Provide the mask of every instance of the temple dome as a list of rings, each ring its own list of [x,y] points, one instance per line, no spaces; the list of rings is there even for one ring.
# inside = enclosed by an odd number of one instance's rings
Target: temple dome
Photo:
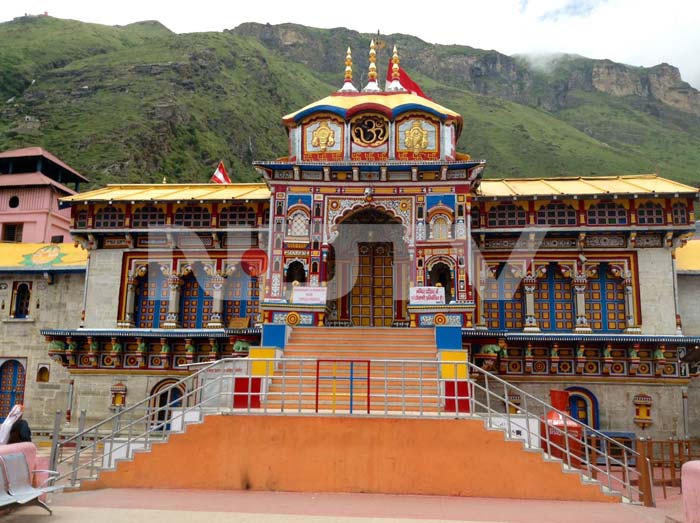
[[[316,113],[334,113],[346,121],[361,112],[377,112],[387,117],[391,122],[401,115],[410,112],[424,112],[437,117],[444,123],[453,123],[456,128],[456,135],[459,136],[462,126],[462,116],[455,112],[419,95],[407,92],[364,92],[360,93],[336,92],[301,109],[283,117],[284,124],[288,127],[294,127],[308,117]]]

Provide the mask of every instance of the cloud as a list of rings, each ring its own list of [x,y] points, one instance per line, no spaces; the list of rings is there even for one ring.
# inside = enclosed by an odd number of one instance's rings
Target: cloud
[[[562,7],[552,10],[546,12],[539,17],[539,21],[548,21],[557,22],[563,19],[575,17],[585,17],[593,13],[598,7],[607,2],[607,0],[571,0]]]

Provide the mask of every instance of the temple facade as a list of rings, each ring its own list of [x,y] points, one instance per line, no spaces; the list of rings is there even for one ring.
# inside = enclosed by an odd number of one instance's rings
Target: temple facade
[[[252,346],[270,348],[283,354],[290,331],[298,327],[351,327],[435,330],[436,352],[461,351],[478,365],[545,399],[552,388],[571,391],[571,414],[599,429],[659,437],[700,433],[699,414],[692,405],[696,367],[683,361],[700,344],[697,329],[685,336],[683,305],[691,302],[679,287],[674,256],[693,234],[698,189],[647,174],[582,178],[484,179],[486,162],[455,150],[464,122],[459,114],[405,88],[396,51],[387,83],[381,89],[371,48],[368,82],[360,91],[352,83],[352,58],[348,49],[345,80],[341,90],[282,118],[288,134],[288,156],[253,164],[265,180],[262,184],[114,185],[62,199],[71,209],[71,235],[89,252],[83,317],[73,326],[43,330],[51,357],[65,366],[75,382],[74,411],[85,409],[93,419],[101,419],[113,409],[117,391],[128,404],[154,393],[188,371],[187,364],[247,354]]]

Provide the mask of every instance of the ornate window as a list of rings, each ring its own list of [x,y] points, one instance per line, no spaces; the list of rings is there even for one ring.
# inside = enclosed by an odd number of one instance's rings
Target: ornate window
[[[137,328],[157,328],[164,322],[166,317],[169,297],[169,290],[166,276],[161,271],[157,264],[149,265],[147,274],[139,278],[137,290],[135,313],[135,323]]]
[[[166,217],[164,211],[153,205],[147,205],[140,208],[134,213],[133,220],[133,227],[165,226],[166,222]]]
[[[479,228],[480,226],[480,212],[479,207],[474,206],[476,207],[472,207],[471,212],[471,227],[474,228]]]
[[[88,211],[86,210],[81,210],[76,214],[75,223],[75,227],[78,228],[86,228],[88,224]]]
[[[487,222],[489,227],[502,227],[525,226],[527,221],[526,212],[523,208],[511,203],[503,203],[491,209],[488,213],[488,217]]]
[[[238,271],[227,278],[223,296],[224,304],[224,312],[226,325],[230,326],[231,319],[248,318],[251,325],[256,321],[259,310],[259,295],[258,278],[247,274],[243,271]]]
[[[688,224],[688,212],[687,207],[683,202],[678,202],[673,204],[672,209],[672,217],[674,225],[684,225]]]
[[[587,214],[587,220],[589,225],[625,225],[628,223],[627,212],[623,206],[612,202],[601,202],[590,207]]]
[[[570,280],[562,275],[556,264],[552,263],[547,266],[547,274],[542,278],[538,278],[535,294],[535,313],[537,317],[539,327],[544,331],[571,331],[575,328],[574,309],[574,298]]]
[[[432,218],[430,226],[430,239],[443,240],[451,238],[451,220],[446,215],[442,214],[437,214]]]
[[[295,211],[290,215],[287,230],[287,236],[296,237],[307,237],[309,234],[309,224],[310,220],[308,215],[304,210],[300,209]]]
[[[641,225],[661,225],[665,223],[664,210],[662,206],[658,203],[652,202],[646,202],[638,206],[637,210],[638,222]]]
[[[26,318],[29,316],[31,292],[31,282],[15,282],[13,287],[12,308],[12,318]]]
[[[193,329],[204,328],[211,317],[213,301],[211,283],[211,278],[200,264],[195,264],[192,271],[183,278],[183,282],[181,288],[180,311],[180,316],[182,328]]]
[[[98,211],[95,217],[95,228],[115,228],[124,226],[124,212],[120,209],[113,206],[107,206]]]
[[[174,218],[174,223],[176,226],[191,227],[210,227],[211,221],[211,215],[208,209],[204,207],[196,205],[188,205],[176,211]]]
[[[220,213],[219,221],[220,227],[237,226],[249,226],[254,227],[256,224],[256,211],[251,207],[240,205],[233,205],[226,208]]]
[[[575,209],[571,206],[559,201],[555,201],[541,208],[537,213],[537,225],[564,226],[568,226],[577,225],[577,214]]]
[[[601,263],[594,277],[589,276],[586,294],[586,313],[591,327],[594,331],[613,332],[623,332],[626,326],[624,283],[620,278],[616,278],[611,274],[607,263]]]
[[[483,298],[484,316],[488,329],[522,330],[524,320],[523,311],[523,296],[521,278],[513,274],[505,264],[500,264],[495,278],[487,278]]]

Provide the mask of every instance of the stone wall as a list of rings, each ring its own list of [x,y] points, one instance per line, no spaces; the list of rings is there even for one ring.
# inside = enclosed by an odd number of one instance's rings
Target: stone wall
[[[670,250],[662,248],[638,249],[639,287],[639,295],[641,304],[642,324],[642,334],[672,335],[676,332],[673,272]]]
[[[91,252],[89,260],[86,307],[84,328],[115,328],[118,318],[119,296],[121,285],[121,273],[123,250],[119,249],[110,250],[106,249],[98,249]]]
[[[688,336],[700,336],[700,274],[683,273],[678,275],[679,307],[682,321],[683,333]]]
[[[88,425],[101,421],[115,413],[111,408],[111,396],[110,389],[117,382],[124,384],[127,388],[126,407],[134,405],[150,395],[154,387],[162,381],[171,378],[178,380],[183,377],[179,375],[166,375],[161,373],[128,375],[121,373],[108,373],[104,371],[91,371],[74,374],[75,386],[75,398],[72,425],[77,427],[78,419],[81,411],[85,409]],[[145,412],[145,405],[143,410],[139,409],[140,414]]]
[[[599,407],[599,430],[633,432],[639,437],[651,437],[655,439],[667,439],[671,437],[683,437],[684,433],[682,392],[688,386],[681,384],[675,385],[646,383],[640,384],[587,382],[582,380],[577,382],[563,383],[514,383],[520,388],[549,403],[549,393],[551,389],[563,390],[572,386],[584,387],[597,398]],[[653,399],[651,414],[653,424],[644,430],[634,423],[635,408],[632,397],[641,392],[650,395]],[[695,435],[700,436],[696,430]]]
[[[75,328],[79,325],[82,306],[84,279],[84,273],[51,273],[53,279],[50,283],[41,273],[24,273],[16,272],[0,274],[0,295],[0,303],[5,303],[0,308],[0,337],[2,344],[0,363],[9,359],[17,359],[25,366],[26,376],[24,392],[25,418],[33,430],[41,430],[53,427],[55,410],[66,411],[71,377],[60,363],[51,360],[48,355],[46,342],[39,329],[68,328]],[[29,317],[25,319],[10,319],[10,309],[12,288],[15,281],[24,281],[31,282],[31,295]],[[40,365],[47,365],[49,369],[49,382],[37,382],[37,375]]]

